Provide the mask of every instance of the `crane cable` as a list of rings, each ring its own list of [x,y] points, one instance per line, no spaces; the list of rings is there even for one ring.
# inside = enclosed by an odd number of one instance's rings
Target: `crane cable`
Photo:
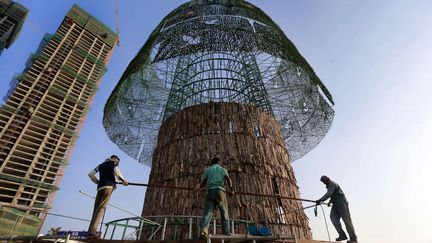
[[[33,32],[38,35],[41,35],[41,33],[34,23],[29,19],[27,19],[26,23],[28,24]]]

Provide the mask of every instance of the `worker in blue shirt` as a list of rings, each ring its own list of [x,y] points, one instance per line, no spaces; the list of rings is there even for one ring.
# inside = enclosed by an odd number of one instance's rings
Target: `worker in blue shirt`
[[[351,218],[348,203],[344,193],[339,185],[328,177],[324,175],[320,179],[326,186],[327,190],[326,194],[316,201],[317,206],[318,205],[330,198],[330,203],[333,204],[330,215],[331,220],[339,235],[336,241],[342,241],[348,239],[341,225],[340,220],[342,218],[349,235],[350,239],[347,243],[357,243],[357,238]]]

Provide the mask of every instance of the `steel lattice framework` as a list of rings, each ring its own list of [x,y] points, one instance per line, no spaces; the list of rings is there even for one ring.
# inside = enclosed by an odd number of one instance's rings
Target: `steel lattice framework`
[[[240,0],[196,0],[185,3],[166,16],[152,33],[148,40],[127,68],[105,106],[103,123],[109,137],[125,152],[140,162],[151,165],[153,149],[156,143],[160,125],[173,114],[187,107],[199,104],[213,102],[233,102],[257,106],[266,112],[273,115],[280,124],[285,138],[286,145],[292,160],[298,159],[317,145],[327,132],[334,117],[333,102],[331,95],[306,61],[279,27],[261,10],[248,2]]]

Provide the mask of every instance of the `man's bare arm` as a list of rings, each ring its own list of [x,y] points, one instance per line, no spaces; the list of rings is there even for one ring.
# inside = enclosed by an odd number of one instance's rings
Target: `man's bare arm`
[[[96,176],[96,174],[98,171],[98,167],[94,168],[96,169],[91,170],[88,174],[88,175],[92,181],[96,184],[100,183],[99,182],[99,181]]]
[[[229,176],[228,175],[224,177],[224,179],[228,186],[232,194],[233,193],[234,193],[232,182]]]
[[[199,192],[205,187],[207,180],[208,179],[204,178],[199,185],[196,186],[193,191],[194,193],[198,193]]]
[[[204,188],[207,182],[207,178],[204,178],[199,186],[199,188]]]

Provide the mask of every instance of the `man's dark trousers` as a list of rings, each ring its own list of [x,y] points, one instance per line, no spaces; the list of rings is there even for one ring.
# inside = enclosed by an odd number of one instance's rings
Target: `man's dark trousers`
[[[330,213],[330,217],[333,224],[336,229],[336,230],[341,237],[346,235],[342,227],[340,220],[342,218],[345,224],[348,233],[350,238],[350,240],[357,241],[357,237],[355,233],[349,210],[348,201],[344,198],[340,198],[334,202]]]
[[[206,194],[206,199],[204,211],[204,217],[201,223],[202,231],[208,233],[208,229],[212,216],[213,212],[216,207],[219,209],[221,217],[222,224],[223,234],[229,234],[230,232],[229,220],[228,209],[228,205],[226,195],[224,190],[217,188],[212,189],[208,189],[207,196]]]

